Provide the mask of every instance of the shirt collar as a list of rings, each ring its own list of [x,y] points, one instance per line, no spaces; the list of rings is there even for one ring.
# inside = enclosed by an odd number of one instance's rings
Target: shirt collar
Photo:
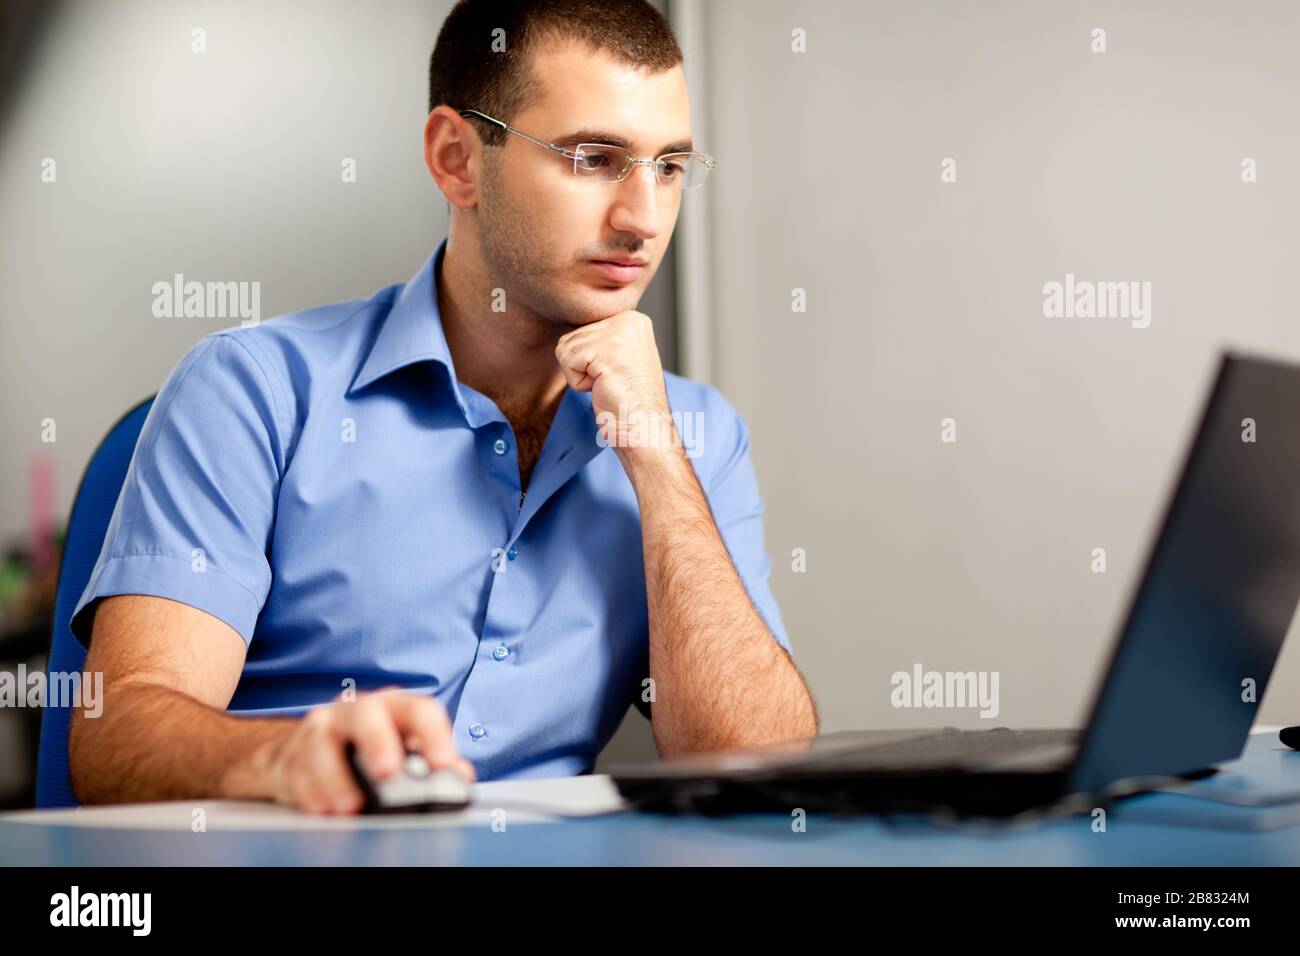
[[[351,394],[400,369],[419,362],[433,361],[446,367],[448,386],[467,421],[474,429],[495,421],[505,423],[505,418],[491,400],[458,381],[441,321],[436,290],[437,275],[447,243],[446,237],[400,291],[382,322],[364,362],[348,390]],[[547,439],[558,461],[564,461],[564,472],[573,473],[602,450],[590,394],[567,388]]]
[[[437,296],[437,277],[447,242],[446,237],[397,294],[375,337],[364,362],[349,388],[348,394],[353,394],[387,375],[418,362],[432,361],[446,368],[448,385],[465,418],[475,425],[483,423],[485,409],[476,406],[482,403],[468,402],[456,377],[453,362],[442,325]]]

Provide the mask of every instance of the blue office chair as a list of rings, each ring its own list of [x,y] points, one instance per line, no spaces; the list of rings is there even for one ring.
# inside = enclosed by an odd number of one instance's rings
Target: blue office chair
[[[70,630],[71,616],[95,565],[140,432],[154,399],[152,395],[129,411],[113,426],[95,451],[78,487],[69,521],[59,575],[47,672],[82,672],[86,653]],[[42,719],[37,773],[36,806],[43,809],[78,806],[69,777],[68,742],[71,708],[47,706]]]

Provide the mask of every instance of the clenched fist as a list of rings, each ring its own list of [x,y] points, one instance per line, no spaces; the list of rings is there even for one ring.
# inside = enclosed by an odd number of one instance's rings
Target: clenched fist
[[[681,446],[673,424],[664,384],[664,376],[650,317],[636,311],[627,311],[587,325],[561,336],[557,344],[556,356],[568,384],[576,390],[591,392],[594,411],[603,442],[614,447],[625,464],[639,449],[659,450]]]

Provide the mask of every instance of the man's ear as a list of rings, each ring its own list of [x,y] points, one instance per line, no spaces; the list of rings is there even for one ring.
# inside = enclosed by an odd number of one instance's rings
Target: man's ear
[[[477,183],[474,171],[478,164],[471,164],[471,158],[482,155],[482,143],[473,127],[451,107],[444,104],[437,107],[428,115],[424,130],[424,153],[427,169],[447,201],[449,216],[452,205],[461,210],[472,208],[477,204]]]

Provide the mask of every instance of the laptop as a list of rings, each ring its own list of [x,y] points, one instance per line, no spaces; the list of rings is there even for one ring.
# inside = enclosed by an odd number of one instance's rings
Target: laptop
[[[951,811],[955,815],[1008,816],[1079,798],[1102,798],[1214,773],[1216,764],[1240,757],[1300,596],[1300,365],[1230,353],[1223,356],[1184,465],[1083,730],[958,730],[953,728],[847,731],[744,750],[685,755],[653,763],[612,766],[609,773],[625,799],[640,810],[710,814],[803,809],[872,813]]]

